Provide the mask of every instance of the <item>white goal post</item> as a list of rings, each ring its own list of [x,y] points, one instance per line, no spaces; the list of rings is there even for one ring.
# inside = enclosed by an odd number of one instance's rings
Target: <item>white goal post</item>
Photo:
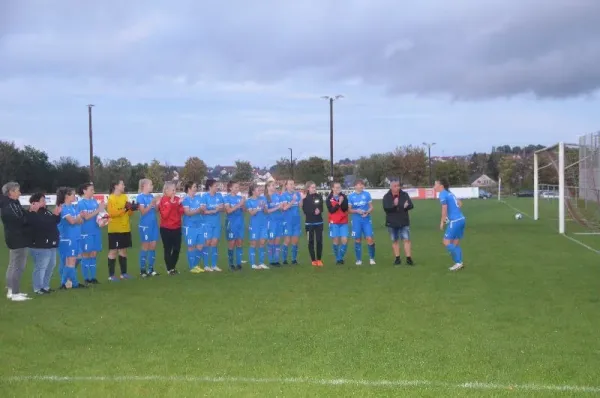
[[[558,206],[559,210],[558,219],[558,227],[559,233],[564,234],[565,232],[565,166],[564,162],[565,146],[564,141],[556,145],[544,148],[539,150],[534,153],[534,220],[539,220],[539,201],[540,197],[539,184],[539,173],[540,169],[539,164],[539,160],[540,154],[554,149],[558,146],[558,164],[556,165],[558,173]],[[542,167],[552,166],[552,163],[548,163]]]

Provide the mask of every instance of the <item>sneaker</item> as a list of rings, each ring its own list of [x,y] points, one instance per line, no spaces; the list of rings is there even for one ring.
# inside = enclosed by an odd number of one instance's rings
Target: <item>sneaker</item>
[[[214,270],[210,267],[206,267],[208,266],[204,267],[204,271],[208,272],[212,272]]]
[[[71,289],[73,286],[72,280],[68,279],[65,284],[64,286],[68,289]]]
[[[236,268],[236,270],[239,270],[237,271],[242,270],[242,266],[241,265],[237,265]]]
[[[293,260],[291,264],[294,265],[298,265],[298,261],[297,260]]]
[[[43,295],[47,293],[42,289],[40,290],[39,290],[33,292],[37,295]]]
[[[201,267],[197,266],[196,266],[190,270],[190,272],[195,274],[204,273],[205,271]]]
[[[73,286],[73,288],[77,289],[81,289],[88,288],[88,286],[84,284],[78,284],[77,286]]]
[[[361,266],[362,265],[362,261],[361,260],[357,260],[359,261],[355,261],[357,262],[355,263],[357,266]]]
[[[174,275],[178,275],[179,273],[180,272],[176,269],[173,269],[169,271],[169,275],[174,276]]]
[[[413,261],[411,257],[407,257],[406,260],[407,265],[412,265],[410,266],[414,265]]]
[[[95,278],[91,280],[90,283],[94,285],[100,284],[100,282],[96,279]]]
[[[215,272],[220,272],[223,270],[221,269],[217,266],[213,266],[212,271]]]
[[[448,269],[451,271],[457,271],[463,268],[463,264],[461,263],[457,263],[455,264],[451,267]]]
[[[142,278],[146,278],[148,275],[146,271],[142,271],[141,273],[140,271],[140,277]]]
[[[318,266],[317,261],[312,261],[311,264],[313,266]]]
[[[155,271],[150,272],[148,273],[148,277],[153,277],[161,275]]]
[[[394,262],[394,265],[401,265],[401,260],[400,258],[396,258]]]
[[[371,264],[369,265],[376,265],[376,263],[374,259],[370,259],[369,263]]]
[[[342,260],[340,260],[340,264],[343,265],[345,264],[345,262],[342,258]]]
[[[22,301],[26,301],[32,299],[29,297],[17,294],[13,295],[10,296],[9,300],[17,302]]]
[[[49,294],[53,292],[53,289],[41,289],[41,291],[45,294]]]
[[[282,265],[283,264],[284,265],[289,265],[288,261],[287,260],[283,261]]]
[[[265,270],[270,269],[267,265],[263,264],[259,265],[260,268],[261,269]]]
[[[342,264],[341,260],[337,260],[336,263],[336,265],[342,265]]]
[[[14,298],[15,297],[23,297],[27,298],[29,296],[25,293],[18,293],[12,294],[12,290],[10,295],[7,294],[7,298],[10,299]]]
[[[317,260],[317,266],[319,267],[323,267],[324,265],[322,261],[321,260]]]
[[[253,265],[250,267],[254,270],[259,270],[264,269],[259,265]]]
[[[67,288],[64,284],[62,285],[61,285],[59,289],[62,290],[67,290]]]
[[[129,274],[125,273],[120,275],[120,279],[124,279],[122,280],[128,279],[132,279],[132,278]]]
[[[109,276],[108,281],[111,282],[118,282],[119,280],[120,279],[115,276]]]

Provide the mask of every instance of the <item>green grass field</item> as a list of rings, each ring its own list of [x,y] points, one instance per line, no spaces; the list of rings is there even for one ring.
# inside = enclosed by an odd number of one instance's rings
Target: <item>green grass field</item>
[[[124,397],[143,396],[170,397],[316,397],[339,396],[365,397],[532,396],[576,396],[600,394],[600,299],[598,255],[558,235],[552,228],[527,218],[516,222],[513,209],[497,200],[464,202],[468,223],[464,248],[466,269],[456,273],[448,272],[451,261],[441,245],[438,202],[418,201],[412,215],[412,235],[416,267],[395,267],[381,211],[376,214],[377,266],[334,266],[329,243],[326,247],[326,267],[317,270],[307,265],[262,271],[192,275],[184,271],[180,276],[106,283],[106,263],[100,260],[101,285],[83,290],[63,291],[21,303],[0,301],[0,397],[74,396],[85,397]],[[136,274],[136,253],[130,253],[130,273]],[[23,285],[30,289],[31,263]],[[301,258],[306,265],[307,253],[302,241]],[[352,246],[346,264],[354,264]],[[0,259],[7,259],[6,249],[0,249]],[[221,247],[221,261],[226,261],[225,247]],[[183,256],[178,269],[187,269]],[[517,208],[527,202],[509,202]]]

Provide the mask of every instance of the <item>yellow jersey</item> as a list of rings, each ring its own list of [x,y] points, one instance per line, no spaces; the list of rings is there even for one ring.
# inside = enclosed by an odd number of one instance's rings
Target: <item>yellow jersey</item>
[[[125,206],[128,200],[127,195],[123,194],[120,195],[110,194],[107,203],[107,212],[109,216],[108,233],[124,233],[131,232],[130,219],[131,211],[127,211]]]

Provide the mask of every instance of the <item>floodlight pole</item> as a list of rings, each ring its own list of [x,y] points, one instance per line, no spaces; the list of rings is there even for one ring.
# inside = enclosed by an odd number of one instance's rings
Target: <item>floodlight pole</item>
[[[88,116],[89,138],[89,152],[90,182],[94,182],[94,159],[93,140],[92,117],[92,108],[95,106],[92,104],[88,104]]]
[[[432,174],[432,166],[431,151],[431,147],[437,144],[435,142],[431,143],[429,143],[423,142],[423,145],[428,148],[428,155],[429,175],[429,183],[431,187],[433,185]]]
[[[291,178],[293,181],[294,177],[294,172],[293,155],[293,150],[292,148],[288,148],[290,152],[290,166]]]
[[[334,138],[333,115],[333,102],[339,99],[344,98],[342,95],[337,95],[333,96],[326,96],[320,97],[329,101],[330,121],[330,177],[329,179],[332,184],[334,180]]]
[[[558,163],[559,181],[559,231],[560,234],[565,234],[565,173],[564,175],[565,167],[565,146],[564,142],[559,142],[559,159]]]

